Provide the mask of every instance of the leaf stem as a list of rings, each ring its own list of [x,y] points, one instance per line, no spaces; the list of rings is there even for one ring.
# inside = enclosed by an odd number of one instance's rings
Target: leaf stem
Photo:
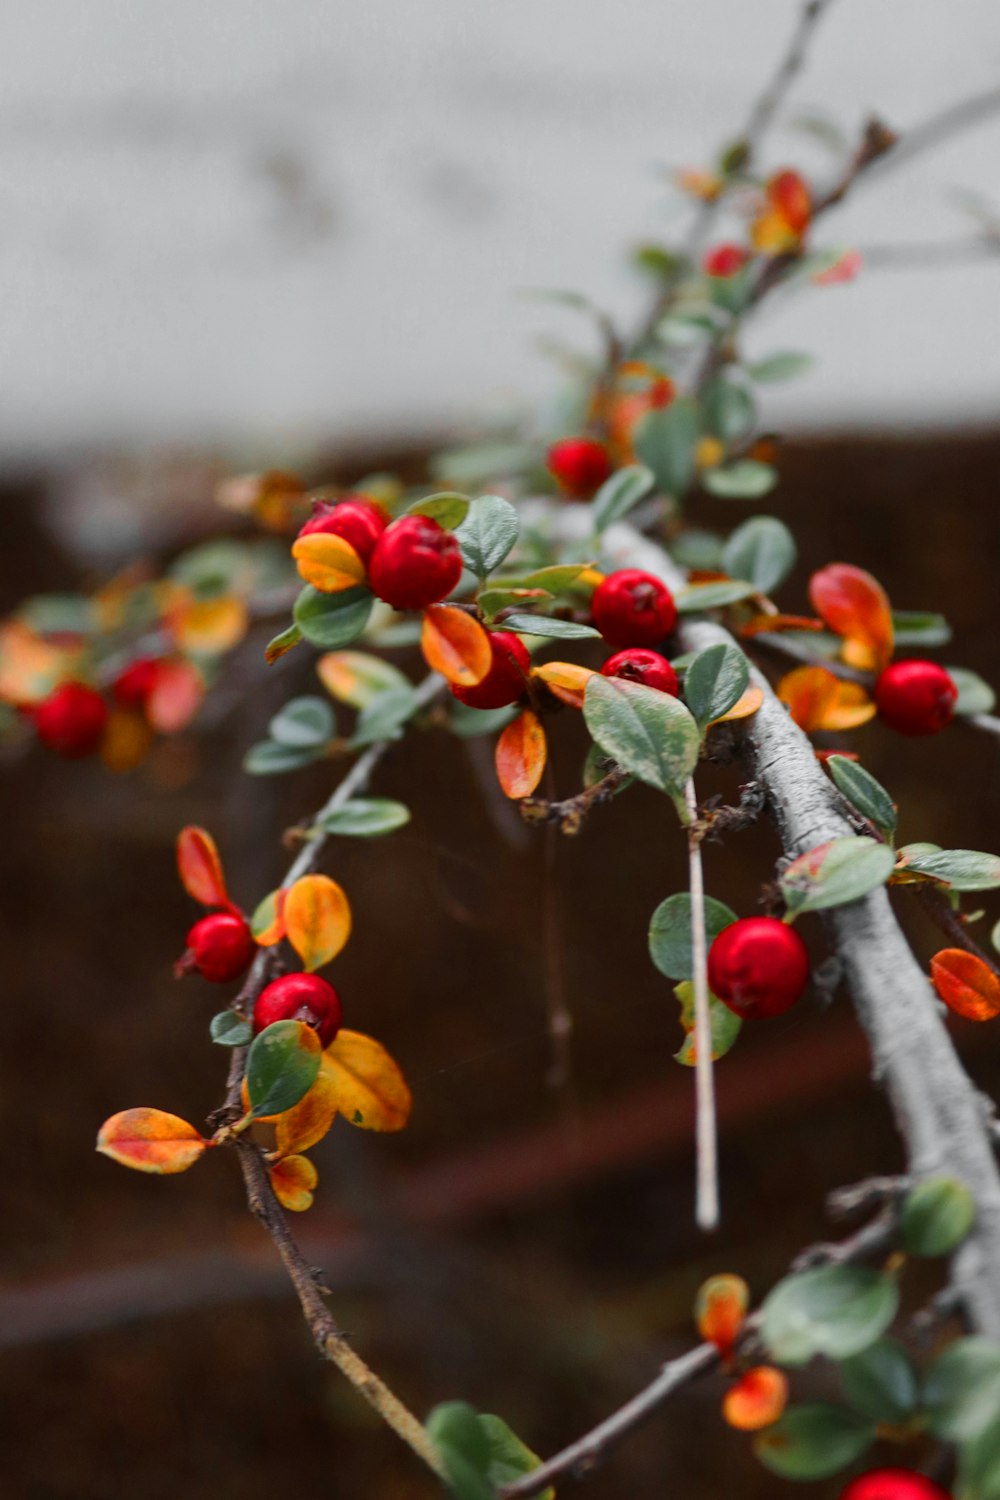
[[[707,952],[703,871],[700,840],[696,830],[698,807],[693,777],[685,783],[684,799],[688,816],[688,847],[695,1023],[696,1147],[696,1222],[705,1231],[717,1229],[719,1221],[718,1157],[710,1003],[707,974]]]

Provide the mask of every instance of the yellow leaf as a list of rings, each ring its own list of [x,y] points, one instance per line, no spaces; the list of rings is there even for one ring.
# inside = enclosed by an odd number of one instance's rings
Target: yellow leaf
[[[366,578],[365,565],[356,550],[342,537],[333,533],[314,532],[298,538],[292,548],[300,576],[319,591],[325,593],[341,592],[364,583]]]
[[[282,1157],[307,1150],[324,1138],[330,1129],[337,1113],[338,1081],[323,1056],[318,1076],[303,1099],[295,1106],[276,1118],[276,1145],[278,1154]]]
[[[532,676],[540,678],[558,698],[572,707],[582,709],[587,682],[594,674],[593,670],[573,663],[557,662],[549,662],[533,669]]]
[[[338,884],[325,875],[307,875],[296,881],[288,891],[284,903],[282,915],[287,937],[309,972],[325,965],[341,951],[348,939],[351,928],[351,911],[346,895]]]
[[[271,1167],[269,1172],[271,1185],[279,1201],[286,1210],[297,1212],[308,1210],[312,1206],[314,1190],[318,1181],[318,1174],[314,1165],[305,1156],[293,1155],[283,1159]]]
[[[366,1035],[342,1029],[324,1053],[322,1067],[334,1082],[338,1111],[346,1121],[362,1128],[385,1132],[400,1131],[408,1122],[412,1101],[410,1091],[397,1064],[379,1043]]]
[[[712,722],[719,723],[749,717],[758,711],[764,700],[763,690],[756,684],[750,684],[734,705],[724,714]]]
[[[121,1164],[140,1171],[162,1175],[173,1175],[187,1170],[202,1156],[208,1144],[194,1127],[177,1116],[151,1108],[141,1107],[119,1112],[105,1122],[98,1135],[97,1150]]]
[[[427,664],[456,686],[471,687],[481,682],[490,669],[493,659],[489,637],[481,624],[472,616],[453,606],[432,605],[425,611],[421,637],[421,647]]]

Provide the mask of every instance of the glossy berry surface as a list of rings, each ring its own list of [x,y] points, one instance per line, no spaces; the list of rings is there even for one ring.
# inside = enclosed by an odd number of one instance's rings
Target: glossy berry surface
[[[398,610],[419,610],[446,598],[458,583],[463,567],[459,543],[451,532],[445,530],[429,516],[414,515],[403,517],[390,524],[380,537],[371,556],[369,567],[369,584],[377,596]]]
[[[215,913],[198,920],[187,934],[187,953],[178,967],[183,970],[193,966],[205,979],[218,983],[226,983],[242,975],[249,966],[257,950],[249,925],[243,917],[234,913]]]
[[[925,1476],[915,1472],[898,1468],[885,1468],[866,1473],[851,1481],[842,1492],[839,1500],[951,1500],[950,1493]]]
[[[718,277],[729,277],[735,274],[747,263],[749,256],[748,251],[736,243],[719,243],[707,251],[703,259],[702,268],[707,275]]]
[[[708,980],[712,993],[738,1015],[747,1019],[759,1019],[778,1015],[789,1009],[802,995],[809,978],[809,959],[805,943],[793,928],[774,918],[754,917],[738,920],[722,931],[713,941],[708,958]]]
[[[253,1018],[253,1029],[255,1034],[277,1021],[291,1019],[302,1021],[315,1029],[324,1048],[329,1045],[339,1031],[342,1019],[342,1005],[337,991],[325,980],[315,974],[293,973],[275,980],[265,987],[256,1001]]]
[[[112,686],[112,693],[116,702],[120,707],[132,709],[142,708],[155,688],[161,666],[156,658],[144,657],[135,660],[119,674]]]
[[[300,528],[299,537],[316,532],[338,535],[348,542],[366,565],[387,525],[387,518],[381,508],[363,497],[349,497],[335,505],[322,507]]]
[[[608,643],[620,647],[654,646],[671,631],[676,621],[677,611],[673,597],[666,585],[653,575],[638,569],[623,569],[609,574],[595,590],[591,605],[594,624]]]
[[[530,669],[530,655],[522,640],[514,632],[494,631],[488,633],[492,654],[492,663],[485,677],[478,684],[468,687],[451,684],[451,691],[456,698],[467,706],[479,709],[497,709],[517,702],[524,694],[526,676]]]
[[[95,689],[80,683],[70,682],[62,685],[34,709],[34,719],[38,736],[47,747],[64,758],[72,759],[85,757],[96,750],[102,738],[108,720],[108,709],[100,695]]]
[[[897,732],[911,736],[932,734],[940,731],[952,720],[958,695],[956,684],[944,668],[929,660],[911,659],[893,663],[882,672],[876,682],[874,696],[880,716]]]
[[[606,660],[601,668],[603,675],[637,682],[641,684],[676,696],[679,688],[678,677],[670,663],[658,652],[645,648],[628,648],[615,653]]]
[[[562,439],[550,448],[547,458],[547,466],[559,485],[568,495],[579,498],[588,498],[602,485],[612,472],[612,462],[603,444],[593,439],[581,437]]]

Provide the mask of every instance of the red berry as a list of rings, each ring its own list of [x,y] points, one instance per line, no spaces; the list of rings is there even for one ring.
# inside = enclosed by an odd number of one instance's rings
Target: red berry
[[[324,505],[301,527],[298,536],[319,532],[338,535],[348,542],[366,565],[378,541],[388,524],[386,515],[378,505],[361,496],[350,496],[334,505]]]
[[[160,663],[156,658],[142,657],[136,659],[117,676],[112,687],[113,696],[120,707],[133,709],[142,708],[155,687],[159,673]]]
[[[265,987],[256,1001],[253,1018],[253,1028],[255,1035],[276,1021],[288,1019],[298,1020],[312,1026],[317,1031],[322,1047],[327,1047],[339,1031],[342,1019],[342,1005],[337,991],[325,980],[314,974],[294,973],[279,978]]]
[[[601,669],[603,675],[639,682],[643,685],[677,696],[679,684],[677,675],[670,663],[658,652],[643,648],[629,648],[617,652],[606,660]]]
[[[445,530],[432,518],[420,515],[407,515],[390,524],[379,538],[370,559],[369,570],[370,586],[377,596],[398,610],[420,610],[445,598],[458,583],[463,567],[459,543],[452,533]]]
[[[936,733],[945,727],[953,717],[958,694],[956,684],[944,668],[929,660],[910,659],[893,663],[880,674],[875,684],[875,699],[880,715],[892,728],[905,735],[923,735]]]
[[[588,498],[602,485],[612,472],[612,462],[604,445],[596,440],[580,437],[562,439],[551,447],[547,456],[547,466],[562,489],[569,495],[580,498]]]
[[[885,1468],[868,1472],[851,1481],[842,1492],[839,1500],[951,1500],[950,1493],[925,1476],[915,1472],[899,1468]]]
[[[735,275],[749,260],[749,252],[743,247],[735,243],[728,242],[718,244],[707,251],[702,262],[702,268],[706,275],[723,278]]]
[[[708,976],[711,992],[742,1018],[755,1019],[775,1016],[787,1010],[800,998],[809,978],[809,957],[804,941],[792,927],[774,918],[754,917],[735,921],[714,939],[708,957]]]
[[[512,631],[487,631],[492,651],[492,663],[485,677],[473,686],[467,687],[451,684],[451,693],[465,705],[478,709],[497,709],[518,701],[524,695],[526,675],[530,669],[530,655],[522,640]]]
[[[593,622],[607,641],[617,647],[653,646],[671,631],[676,621],[677,611],[673,597],[666,585],[650,573],[631,568],[619,570],[608,575],[596,589],[592,601]]]
[[[38,736],[46,746],[65,758],[82,758],[96,750],[102,738],[108,717],[108,710],[99,693],[91,687],[77,682],[68,682],[58,688],[33,711]]]
[[[204,917],[194,924],[187,935],[187,952],[176,967],[177,975],[196,970],[207,980],[217,983],[225,983],[237,978],[248,968],[256,953],[257,947],[248,924],[242,916],[232,913],[215,913]]]

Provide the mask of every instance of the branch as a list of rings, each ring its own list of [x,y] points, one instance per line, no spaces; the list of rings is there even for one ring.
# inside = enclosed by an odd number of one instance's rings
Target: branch
[[[707,956],[703,866],[698,821],[698,806],[693,779],[689,778],[685,786],[684,796],[689,820],[687,829],[695,1027],[696,1143],[696,1221],[702,1230],[715,1230],[719,1223],[718,1157],[711,1017],[707,975]]]
[[[627,773],[615,765],[601,779],[575,796],[559,801],[554,801],[539,797],[528,797],[521,800],[517,805],[525,822],[531,824],[554,824],[566,836],[576,836],[582,829],[585,819],[593,808],[610,802],[627,779]]]

